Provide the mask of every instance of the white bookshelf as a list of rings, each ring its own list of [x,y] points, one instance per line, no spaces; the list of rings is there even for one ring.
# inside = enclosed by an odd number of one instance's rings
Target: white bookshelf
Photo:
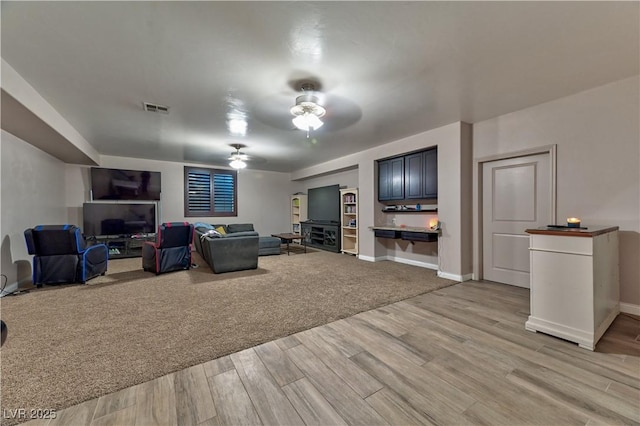
[[[357,255],[358,253],[358,188],[340,189],[341,223],[341,251],[348,254]]]
[[[301,227],[300,222],[308,219],[308,215],[307,210],[308,207],[307,202],[307,195],[303,194],[298,194],[290,196],[291,218],[291,232],[295,234],[301,234]]]

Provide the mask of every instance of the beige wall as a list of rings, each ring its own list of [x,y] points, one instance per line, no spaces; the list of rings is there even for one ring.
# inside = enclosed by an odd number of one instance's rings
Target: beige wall
[[[442,138],[438,145],[438,216],[442,224],[442,235],[439,241],[439,266],[445,277],[456,279],[470,279],[472,272],[471,248],[466,244],[471,242],[470,225],[472,218],[472,210],[463,208],[471,203],[471,189],[470,170],[466,170],[472,150],[469,125],[465,123],[455,123],[451,130],[452,134],[446,139]]]
[[[616,225],[620,227],[620,262],[621,302],[640,306],[640,188],[640,80],[637,76],[475,124],[473,128],[474,159],[524,150],[551,144],[557,144],[557,212],[558,222],[562,222],[568,217],[580,217],[584,224]]]
[[[469,278],[471,273],[470,248],[463,247],[463,224],[471,224],[471,211],[462,211],[463,198],[471,196],[470,180],[467,175],[470,171],[462,171],[464,152],[470,158],[471,146],[470,133],[465,123],[455,123],[415,135],[332,161],[297,171],[292,174],[292,179],[297,180],[329,175],[333,173],[342,173],[345,169],[357,167],[360,202],[359,207],[359,258],[367,260],[391,259],[402,262],[430,267],[440,264],[440,269],[444,276],[455,279]],[[376,239],[368,227],[390,223],[393,216],[381,211],[382,206],[377,200],[377,173],[376,160],[436,146],[438,147],[438,209],[438,217],[443,225],[443,233],[438,243],[417,243],[413,245],[403,241]],[[397,215],[397,223],[412,226],[427,226],[432,214],[431,213]]]
[[[219,218],[206,217],[198,218],[184,216],[184,166],[190,164],[109,156],[102,156],[99,167],[157,171],[161,172],[162,198],[159,208],[159,222],[178,221],[228,223],[253,223],[256,230],[262,235],[268,235],[272,233],[287,232],[289,228],[289,196],[292,192],[289,174],[265,171],[243,170],[238,173],[238,217]],[[90,200],[89,168],[84,166],[66,165],[67,202],[71,221],[82,224],[82,203]]]
[[[473,199],[473,125],[464,122],[461,127],[461,166],[460,170],[461,176],[460,209],[462,213],[461,218],[461,249],[462,269],[465,274],[470,274],[473,269],[473,216],[471,213],[473,209],[472,205]]]
[[[2,91],[7,93],[23,107],[31,113],[27,116],[11,114],[11,118],[16,122],[3,122],[3,125],[9,126],[13,132],[46,152],[61,154],[65,161],[79,162],[83,164],[95,164],[99,157],[98,151],[49,103],[3,59],[0,59],[2,72],[1,76]],[[9,100],[3,96],[3,108],[12,104],[11,102],[4,103]]]
[[[252,222],[261,234],[287,231],[289,227],[289,195],[298,191],[307,192],[308,188],[336,183],[359,188],[360,258],[370,260],[385,258],[426,265],[439,264],[444,275],[454,279],[468,278],[473,266],[471,252],[477,241],[472,240],[471,221],[476,205],[470,201],[471,189],[477,185],[477,177],[472,176],[472,160],[557,144],[557,218],[580,216],[585,224],[611,224],[620,226],[620,269],[622,302],[640,307],[640,191],[639,77],[636,76],[554,101],[474,124],[454,123],[296,172],[291,174],[245,170],[239,174],[239,217],[225,219],[201,218],[196,220],[222,222]],[[3,270],[14,282],[24,278],[15,262],[31,259],[26,253],[22,233],[25,228],[41,223],[82,222],[81,206],[89,197],[89,174],[86,166],[67,165],[7,133],[2,131],[2,252]],[[438,217],[443,224],[438,249],[422,242],[414,245],[375,239],[368,226],[389,224],[392,216],[382,213],[377,198],[377,173],[376,160],[434,146],[438,146],[439,166],[439,182]],[[183,164],[121,157],[100,156],[101,167],[156,170],[162,172],[163,198],[160,211],[160,221],[195,220],[183,216]],[[396,216],[398,224],[426,226],[433,214],[423,214]]]
[[[18,282],[30,282],[32,256],[28,254],[23,233],[25,229],[41,224],[63,224],[68,222],[65,204],[65,165],[59,160],[34,147],[30,144],[2,130],[0,134],[1,178],[1,215],[0,234],[2,238],[1,253],[1,272],[8,277],[7,291],[12,291]]]
[[[301,192],[307,194],[309,188],[313,188],[337,184],[342,187],[353,188],[358,188],[358,172],[357,168],[352,168],[348,170],[339,171],[321,176],[317,176],[310,178],[296,181],[292,181],[293,191],[292,193]]]

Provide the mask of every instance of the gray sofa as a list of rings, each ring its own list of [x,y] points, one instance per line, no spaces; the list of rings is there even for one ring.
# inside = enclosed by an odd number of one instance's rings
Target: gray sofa
[[[196,224],[194,241],[197,252],[203,257],[214,273],[220,273],[252,269],[256,269],[258,264],[259,235],[253,228],[253,224],[208,225]],[[224,235],[210,231],[221,226],[225,231]]]
[[[282,242],[281,242],[280,238],[269,236],[259,236],[259,256],[274,255],[279,255],[281,252],[281,246]]]

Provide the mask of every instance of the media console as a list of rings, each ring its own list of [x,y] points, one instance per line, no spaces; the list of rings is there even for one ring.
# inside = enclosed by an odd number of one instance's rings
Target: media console
[[[340,252],[340,224],[331,222],[307,221],[305,222],[301,222],[302,236],[303,234],[307,246],[334,252]]]
[[[145,241],[155,242],[156,236],[155,234],[142,234],[144,235],[128,236],[101,236],[91,237],[87,239],[88,244],[106,244],[109,250],[109,259],[140,257],[142,256],[142,247]]]

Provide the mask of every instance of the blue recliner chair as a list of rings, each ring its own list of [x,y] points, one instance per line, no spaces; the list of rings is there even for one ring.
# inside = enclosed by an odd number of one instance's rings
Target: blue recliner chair
[[[74,225],[41,225],[28,229],[24,233],[29,254],[34,255],[33,264],[33,284],[40,288],[42,284],[85,283],[90,279],[106,273],[108,260],[108,247],[104,244],[98,244],[87,247],[80,229]]]
[[[161,224],[156,235],[156,242],[144,242],[142,249],[142,259],[143,269],[158,274],[166,272],[189,269],[191,265],[191,253],[194,230],[193,225],[187,222],[171,222]]]

